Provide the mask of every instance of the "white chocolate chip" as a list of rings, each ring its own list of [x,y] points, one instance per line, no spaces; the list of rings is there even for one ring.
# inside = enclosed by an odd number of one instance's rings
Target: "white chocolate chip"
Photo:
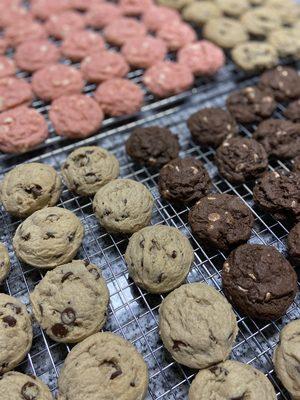
[[[217,213],[212,213],[208,215],[208,220],[214,222],[220,220],[221,216]]]

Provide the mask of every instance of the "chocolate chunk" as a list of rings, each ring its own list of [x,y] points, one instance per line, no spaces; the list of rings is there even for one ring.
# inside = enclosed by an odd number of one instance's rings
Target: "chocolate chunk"
[[[55,234],[52,232],[46,232],[44,240],[45,238],[46,240],[51,238],[55,238]]]
[[[73,275],[74,275],[73,273],[69,271],[70,272],[65,273],[61,279],[61,281],[62,283],[68,279]]]
[[[35,383],[31,382],[27,382],[26,385],[25,383],[21,389],[21,395],[24,400],[37,400],[40,393],[40,391],[38,387]]]
[[[51,330],[53,334],[54,335],[59,338],[63,338],[68,335],[68,330],[64,325],[60,323],[56,323],[56,324],[52,326]]]
[[[177,256],[177,252],[174,250],[171,255],[171,257],[175,259]]]
[[[3,322],[7,324],[9,327],[13,327],[17,324],[17,320],[12,316],[8,315],[8,316],[3,317]]]
[[[187,345],[183,342],[178,340],[174,340],[173,343],[173,347],[174,351],[180,351],[180,347],[187,347]]]
[[[50,214],[46,217],[46,221],[53,222],[54,222],[58,221],[60,217],[58,215],[54,214]]]
[[[117,370],[111,374],[111,375],[110,379],[112,380],[116,378],[121,375],[122,375],[122,371],[123,370],[119,369]]]
[[[89,272],[92,274],[96,281],[97,280],[100,278],[100,274],[96,267],[91,267],[90,269],[89,267]]]
[[[31,234],[29,233],[21,235],[21,239],[25,241],[27,241],[31,238]]]
[[[34,199],[36,199],[40,196],[42,195],[43,190],[41,186],[39,185],[32,185],[31,187],[23,189],[27,192],[25,193],[31,194]]]
[[[69,325],[73,324],[75,322],[76,318],[76,313],[74,309],[70,307],[67,307],[61,314],[61,320],[64,324]]]
[[[20,314],[21,312],[21,307],[18,306],[12,303],[9,302],[5,304],[4,307],[7,308],[8,308],[17,314]]]

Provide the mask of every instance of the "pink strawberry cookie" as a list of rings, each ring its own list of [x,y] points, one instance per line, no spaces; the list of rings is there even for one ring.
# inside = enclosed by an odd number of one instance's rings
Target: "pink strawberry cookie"
[[[104,2],[104,0],[70,0],[70,1],[72,8],[73,8],[80,11],[87,11],[92,7],[99,4],[100,3]]]
[[[157,37],[158,37],[165,41],[170,51],[176,51],[184,46],[197,40],[197,36],[195,31],[189,24],[182,22],[175,21],[161,27],[157,33]]]
[[[63,39],[66,35],[70,33],[84,28],[85,24],[84,19],[80,13],[73,11],[66,11],[59,14],[55,14],[50,16],[45,25],[47,32],[52,36],[58,39]]]
[[[13,24],[17,23],[15,22],[23,21],[28,23],[32,22],[32,17],[28,11],[23,7],[17,5],[13,5],[6,7],[0,2],[0,28],[6,28]]]
[[[0,79],[0,112],[15,107],[22,105],[26,105],[30,103],[33,99],[33,95],[31,85],[27,82],[25,80],[14,77],[8,77]]]
[[[1,55],[6,53],[7,49],[9,46],[8,41],[3,37],[1,37],[0,40],[0,53]]]
[[[95,32],[87,30],[80,30],[78,31],[69,33],[64,40],[61,46],[61,51],[64,56],[75,62],[81,61],[90,54],[102,51],[105,47],[105,43],[101,35]]]
[[[86,14],[85,19],[86,25],[98,29],[102,29],[116,19],[121,17],[122,13],[120,7],[114,4],[104,2],[90,8]]]
[[[138,21],[133,18],[122,17],[115,20],[105,27],[104,32],[104,36],[108,42],[112,44],[117,46],[121,46],[128,40],[132,38],[145,36],[147,32],[145,25]]]
[[[223,50],[214,44],[206,40],[202,40],[195,43],[189,44],[180,49],[178,55],[178,61],[179,63],[187,66],[192,72],[195,76],[202,75],[212,75],[216,73],[220,68],[222,68],[225,62],[225,58]]]
[[[145,11],[142,17],[142,21],[145,25],[149,31],[155,32],[160,29],[164,26],[174,22],[175,21],[180,22],[181,18],[180,14],[176,10],[163,6],[152,6]]]
[[[43,25],[37,22],[31,21],[29,22],[27,21],[20,20],[15,23],[9,26],[5,31],[5,36],[8,41],[11,47],[15,47],[25,41],[36,39],[47,39],[48,35]]]
[[[16,69],[15,62],[10,58],[4,56],[0,56],[0,78],[2,78],[14,75],[16,71]]]
[[[133,16],[138,16],[142,14],[150,7],[154,5],[153,0],[120,0],[119,2],[121,10],[124,15]]]
[[[39,19],[44,20],[48,19],[51,15],[60,13],[71,9],[72,8],[71,1],[69,0],[34,0],[32,3],[31,7],[31,11],[34,16]]]
[[[137,85],[130,81],[125,79],[116,78],[104,82],[98,87],[95,93],[95,98],[106,115],[113,116],[129,115],[136,113],[141,109],[143,102],[144,94],[141,88]]]

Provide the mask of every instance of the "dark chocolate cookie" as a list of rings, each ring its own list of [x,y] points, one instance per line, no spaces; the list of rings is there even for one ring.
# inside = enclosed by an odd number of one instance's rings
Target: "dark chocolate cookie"
[[[216,151],[215,160],[220,174],[229,181],[235,183],[241,183],[255,178],[259,176],[264,172],[265,172],[268,166],[268,157],[264,148],[261,144],[254,140],[240,137],[236,137],[225,141]]]
[[[266,172],[257,182],[253,190],[254,201],[264,210],[271,213],[276,218],[280,220],[290,218],[295,219],[299,219],[300,215],[300,174],[281,170],[281,171]]]
[[[275,119],[269,119],[260,123],[254,133],[253,138],[263,145],[268,155],[271,155],[279,158],[286,159],[295,157],[298,154],[300,154],[300,124],[297,124],[290,121]]]
[[[228,109],[233,116],[238,122],[245,123],[251,123],[258,122],[262,120],[271,116],[276,107],[276,103],[273,97],[270,93],[261,90],[254,86],[252,87],[247,87],[237,91],[231,93],[227,99],[226,104]]]
[[[287,101],[296,98],[300,96],[300,77],[297,71],[291,67],[277,66],[276,68],[265,72],[260,76],[259,86],[262,90],[266,90],[272,93],[275,99],[279,101]]]
[[[222,274],[223,289],[228,299],[243,313],[253,318],[268,320],[273,320],[281,317],[292,303],[295,297],[297,290],[297,276],[291,265],[277,249],[271,246],[246,244],[239,247],[230,254],[223,267]]]
[[[290,103],[284,112],[284,116],[290,120],[291,120],[294,122],[300,122],[300,99],[299,99]]]
[[[300,223],[297,223],[292,229],[289,234],[288,237],[287,241],[288,251],[290,257],[293,263],[297,264],[295,265],[300,265]]]
[[[300,155],[296,157],[293,161],[293,171],[299,173],[300,173]]]
[[[188,157],[183,159],[178,158],[165,165],[161,170],[159,176],[159,188],[161,196],[169,201],[182,202],[190,202],[195,201],[208,194],[211,188],[211,180],[206,170],[201,161],[193,157]]]
[[[189,220],[192,230],[203,243],[223,251],[227,251],[245,242],[250,238],[252,229],[254,222],[254,218],[249,208],[236,196],[225,194],[212,194],[199,200],[196,204],[190,211],[189,216]]]
[[[157,126],[148,127],[136,128],[132,133],[126,143],[126,148],[127,154],[140,164],[147,165],[153,167],[160,167],[172,160],[178,157],[179,149],[180,149],[177,135],[172,134],[170,130],[166,128]]]
[[[187,122],[190,131],[194,141],[199,144],[206,146],[218,147],[225,139],[230,138],[234,136],[238,133],[238,127],[235,121],[230,114],[226,111],[220,108],[204,108],[193,114],[189,118]]]

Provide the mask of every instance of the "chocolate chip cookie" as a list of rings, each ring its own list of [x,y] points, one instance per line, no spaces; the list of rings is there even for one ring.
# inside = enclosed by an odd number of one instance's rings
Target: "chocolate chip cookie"
[[[300,217],[300,174],[281,170],[279,171],[267,172],[257,182],[253,190],[253,194],[254,200],[264,211],[269,212],[276,218],[280,220],[289,219],[293,220]]]
[[[253,138],[263,145],[268,155],[271,155],[283,159],[287,159],[295,157],[298,154],[300,154],[300,124],[297,124],[290,121],[281,120],[277,119],[269,119],[260,123],[254,133]]]
[[[238,332],[238,328],[235,315],[230,305],[225,298],[211,286],[203,283],[192,283],[183,285],[169,294],[162,302],[159,311],[159,324],[160,334],[164,345],[176,361],[191,368],[202,369],[226,360],[229,355]]]
[[[276,395],[273,386],[263,373],[249,365],[233,360],[228,360],[223,363],[201,371],[198,373],[193,381],[189,391],[189,400],[206,400],[211,399],[242,400],[248,398],[264,400],[276,400]]]
[[[133,234],[126,249],[125,258],[128,268],[129,274],[136,284],[151,293],[161,293],[168,292],[179,286],[184,280],[188,273],[194,258],[194,254],[193,249],[187,238],[177,229],[172,227],[160,225],[147,227]]]
[[[290,67],[282,66],[278,66],[274,69],[269,71],[264,72],[261,76],[259,82],[259,87],[263,90],[267,90],[272,93],[275,99],[279,101],[288,101],[296,98],[300,96],[300,77],[297,71]]]
[[[300,263],[300,223],[297,223],[292,229],[289,234],[287,240],[288,252],[290,257],[293,264],[299,265]]]
[[[54,169],[54,168],[49,165],[38,163],[29,163],[27,164],[22,164],[12,169],[5,175],[0,187],[0,199],[6,211],[15,217],[24,218],[30,215],[34,212],[48,206],[53,206],[58,202],[62,188],[62,183],[60,178]]]
[[[103,187],[99,189],[94,198],[93,207],[95,213],[101,225],[109,232],[130,234],[135,232],[146,226],[150,223],[154,201],[150,191],[141,183],[128,179],[117,179],[110,182]]]
[[[238,21],[232,18],[222,17],[218,18],[214,18],[207,22],[204,27],[203,32],[203,36],[207,39],[221,47],[226,49],[230,49],[239,44],[244,42],[248,40],[249,36],[246,30],[242,24]]]
[[[134,130],[126,142],[126,152],[132,159],[138,163],[152,167],[157,167],[159,168],[173,159],[178,157],[179,151],[179,147],[178,136],[173,134],[169,129],[157,126],[152,126],[150,127],[143,127],[134,129]]]
[[[75,346],[68,355],[65,362],[58,380],[59,393],[58,400],[80,400],[89,398],[94,399],[100,398],[105,399],[143,400],[146,396],[148,384],[148,369],[144,360],[131,343],[116,334],[106,332],[104,333],[96,333]]]
[[[77,260],[70,263],[59,266],[52,271],[49,271],[46,275],[36,287],[30,296],[34,315],[37,321],[50,337],[57,342],[74,343],[81,341],[101,329],[105,323],[107,309],[109,298],[109,293],[104,279],[102,278],[100,270],[96,266],[80,260]]]
[[[249,10],[244,14],[243,14],[241,18],[241,22],[246,29],[247,29],[250,34],[261,37],[265,37],[272,31],[273,31],[281,26],[281,20],[279,16],[276,12],[271,9],[267,7],[256,7],[258,8],[253,8]]]
[[[251,123],[258,122],[262,120],[271,116],[276,107],[276,103],[272,95],[253,86],[254,87],[247,87],[237,91],[232,92],[228,97],[226,103],[227,107],[229,111],[238,122],[245,123]]]
[[[276,373],[284,386],[289,392],[293,399],[300,399],[300,382],[299,359],[299,349],[300,327],[300,319],[296,320],[292,321],[285,326],[280,333],[280,338],[279,343],[274,352],[273,360]]]
[[[221,146],[216,150],[215,161],[220,174],[230,182],[235,183],[241,183],[255,178],[263,174],[266,170],[268,166],[268,157],[263,145],[252,139],[239,137],[237,138],[232,138],[223,142]]]
[[[294,122],[300,122],[300,99],[299,99],[290,103],[284,112],[284,116],[290,120],[291,120]]]
[[[201,161],[193,157],[187,157],[182,159],[175,159],[164,166],[160,171],[158,185],[159,183],[159,189],[161,196],[167,200],[175,202],[185,202],[189,203],[197,200],[206,195],[210,192],[212,184],[209,176]]]
[[[9,255],[7,249],[4,244],[0,243],[0,283],[1,285],[8,275],[10,270],[10,260]]]
[[[18,226],[13,239],[13,244],[17,257],[24,262],[35,267],[42,268],[54,268],[60,265],[68,262],[72,260],[76,254],[81,244],[84,233],[84,229],[78,217],[73,213],[67,209],[56,207],[50,207],[35,212],[22,223]]]
[[[193,140],[197,143],[201,145],[208,146],[217,147],[226,139],[230,138],[234,136],[238,133],[238,127],[235,121],[231,115],[223,109],[219,108],[205,108],[198,111],[190,116],[187,122],[188,127],[191,133]]]
[[[225,194],[212,194],[199,200],[189,212],[189,221],[192,231],[200,240],[204,246],[211,246],[222,251],[228,251],[246,241],[251,237],[251,230],[254,224],[254,218],[249,208],[236,196]]]
[[[222,12],[217,5],[210,1],[202,1],[201,3],[197,2],[193,2],[184,8],[182,13],[183,19],[187,21],[192,22],[199,26],[203,26],[207,22],[213,18],[217,18],[222,16]]]
[[[32,344],[32,329],[30,317],[25,306],[20,301],[15,298],[2,293],[0,295],[0,341],[2,345],[2,349],[0,355],[0,375],[15,368],[25,357],[29,351]]]
[[[276,48],[269,43],[261,41],[256,41],[252,40],[236,45],[232,51],[231,54],[233,61],[243,70],[247,72],[252,73],[268,68],[272,67],[278,63],[278,56]]]
[[[297,276],[291,265],[275,247],[262,245],[244,244],[239,247],[230,254],[223,267],[222,276],[223,289],[230,302],[234,304],[241,312],[249,317],[266,320],[274,320],[281,317],[292,303],[295,297],[297,290]]]
[[[216,4],[223,13],[229,17],[236,18],[238,18],[246,12],[250,7],[249,1],[247,0],[216,0],[215,2]]]
[[[296,30],[292,28],[281,28],[271,32],[268,37],[268,41],[277,51],[280,57],[286,57],[290,56],[292,57],[299,58],[300,52],[300,39],[298,34]]]
[[[67,187],[72,191],[80,195],[87,196],[93,195],[103,186],[112,180],[117,178],[119,175],[119,163],[116,157],[103,148],[95,146],[85,146],[77,149],[70,153],[62,167],[62,174]]]

